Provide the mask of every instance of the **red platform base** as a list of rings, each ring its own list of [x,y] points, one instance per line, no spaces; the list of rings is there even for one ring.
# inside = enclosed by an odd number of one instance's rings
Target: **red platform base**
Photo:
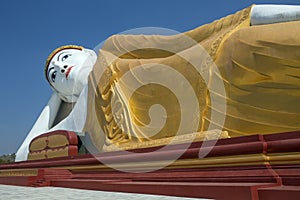
[[[39,187],[44,186],[64,187],[108,191],[152,194],[184,197],[203,198],[209,198],[221,200],[260,200],[279,199],[300,200],[300,132],[268,135],[264,136],[259,135],[219,140],[210,153],[204,158],[198,158],[198,154],[201,143],[193,143],[177,161],[162,169],[146,173],[122,172],[106,166],[91,155],[57,158],[0,165],[0,184],[7,184]],[[97,156],[116,165],[128,166],[136,171],[147,166],[154,166],[155,162],[164,162],[183,145],[175,145],[168,150],[157,154],[154,148],[135,150],[133,155],[126,155],[122,152],[101,153]],[[140,152],[152,152],[142,156]]]

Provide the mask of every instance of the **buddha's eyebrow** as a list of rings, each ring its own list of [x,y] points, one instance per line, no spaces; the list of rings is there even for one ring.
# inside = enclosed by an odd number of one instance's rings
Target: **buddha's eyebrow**
[[[48,69],[48,74],[49,76],[49,72],[53,69],[55,68],[53,67],[52,67]]]
[[[59,61],[61,55],[65,53],[66,52],[61,52],[58,56],[57,61]]]

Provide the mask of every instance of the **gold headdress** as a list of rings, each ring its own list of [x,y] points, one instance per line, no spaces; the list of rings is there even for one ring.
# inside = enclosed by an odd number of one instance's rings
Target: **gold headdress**
[[[45,67],[44,72],[47,80],[50,84],[50,82],[47,75],[48,68],[51,60],[54,56],[57,53],[65,49],[76,49],[81,50],[85,49],[81,46],[73,45],[64,45],[66,46],[62,46],[55,49],[48,57],[45,64]]]

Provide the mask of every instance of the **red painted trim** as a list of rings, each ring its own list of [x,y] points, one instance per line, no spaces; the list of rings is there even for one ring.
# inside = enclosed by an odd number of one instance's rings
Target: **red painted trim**
[[[72,145],[68,147],[68,156],[77,156],[78,154],[78,147],[74,145]]]

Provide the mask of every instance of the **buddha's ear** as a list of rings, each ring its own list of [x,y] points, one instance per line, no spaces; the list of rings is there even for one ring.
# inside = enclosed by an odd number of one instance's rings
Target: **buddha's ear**
[[[78,97],[77,95],[64,95],[58,92],[57,93],[57,94],[62,101],[69,103],[73,103],[77,101]]]
[[[62,101],[68,103],[73,103],[77,101],[78,97],[78,95],[65,95],[61,93],[53,87],[51,87],[53,91],[53,94],[51,95],[55,95]]]

